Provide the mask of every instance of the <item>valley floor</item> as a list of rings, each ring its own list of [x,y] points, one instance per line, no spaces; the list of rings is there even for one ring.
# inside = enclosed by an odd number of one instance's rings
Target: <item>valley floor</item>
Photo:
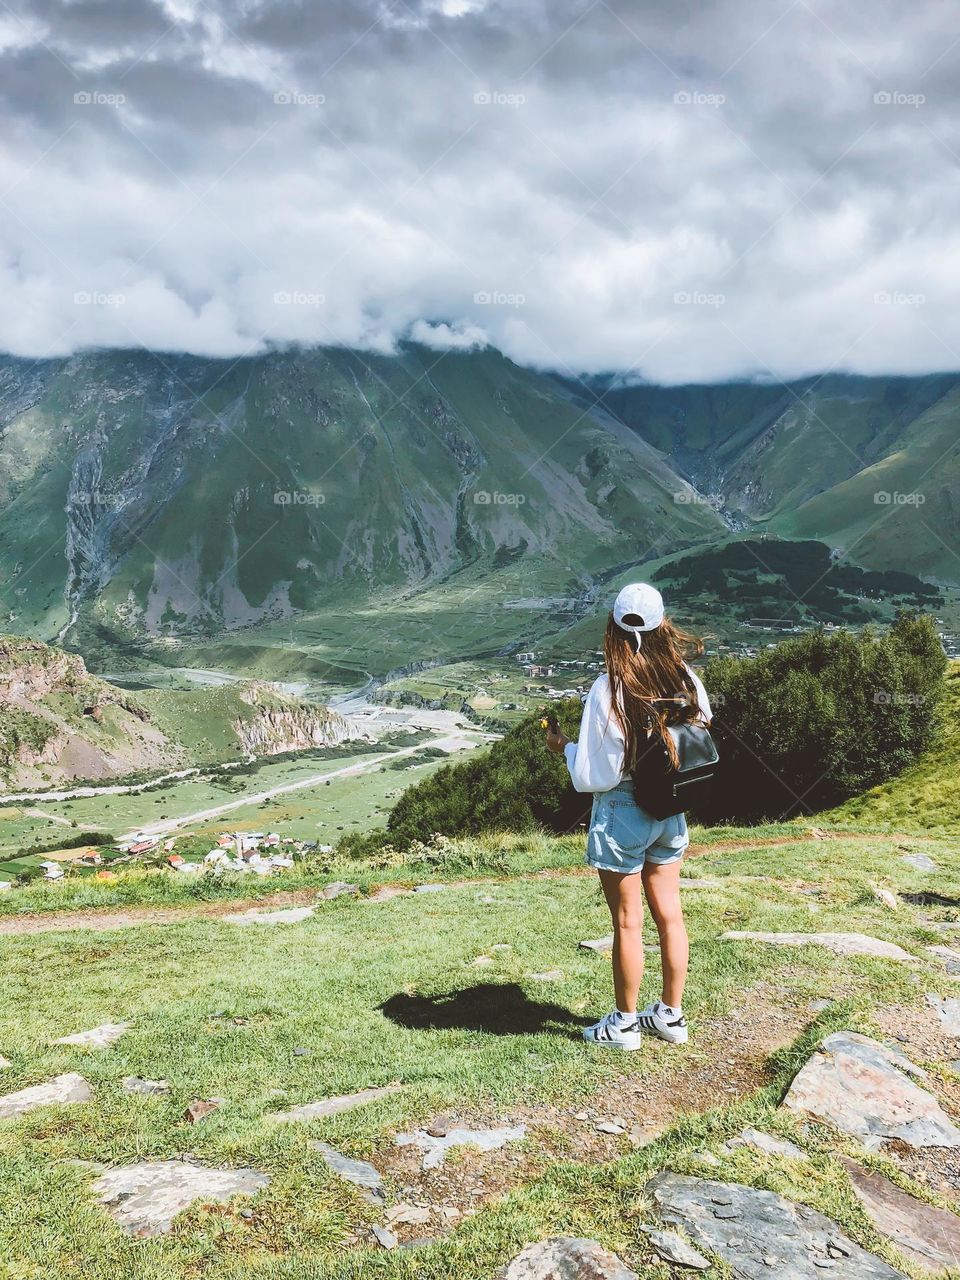
[[[686,866],[684,898],[694,951],[688,1001],[692,1042],[679,1050],[654,1042],[635,1054],[606,1057],[582,1044],[580,1029],[610,1005],[609,959],[578,944],[604,936],[609,926],[594,879],[580,866],[580,841],[501,837],[441,845],[433,858],[386,867],[331,862],[297,870],[284,884],[188,883],[181,877],[132,873],[108,884],[27,887],[2,896],[0,946],[5,998],[0,1013],[0,1092],[6,1095],[74,1071],[89,1084],[89,1098],[0,1120],[0,1276],[68,1279],[350,1280],[361,1277],[487,1280],[528,1242],[559,1234],[598,1239],[644,1278],[675,1274],[654,1252],[646,1231],[657,1218],[643,1185],[660,1169],[771,1190],[826,1213],[848,1237],[912,1277],[923,1274],[870,1219],[851,1191],[845,1157],[888,1176],[926,1203],[955,1207],[960,1201],[960,1161],[950,1152],[889,1145],[875,1149],[779,1106],[789,1082],[824,1036],[841,1028],[895,1041],[928,1075],[924,1082],[950,1116],[960,1116],[958,1048],[929,996],[952,996],[949,953],[936,952],[960,925],[960,852],[947,836],[855,833],[800,825],[707,833]],[[221,1204],[203,1194],[162,1234],[139,1240],[127,1235],[93,1190],[106,1172],[145,1162],[251,1171],[264,1177]],[[837,954],[821,945],[781,946],[724,939],[727,931],[862,934],[903,948],[907,956]],[[384,1091],[337,1115],[278,1124],[278,1112],[370,1088]],[[375,1167],[383,1193],[374,1198],[330,1169],[329,1149]],[[500,1131],[494,1150],[459,1145],[424,1168],[430,1147],[457,1129]],[[798,1144],[800,1156],[726,1143],[749,1126]],[[118,1028],[103,1048],[50,1042],[104,1023]],[[166,1082],[170,1091],[152,1095],[129,1092],[129,1078]],[[652,946],[643,997],[656,995],[658,957]],[[191,1103],[214,1098],[218,1104],[192,1123],[184,1114]],[[119,1196],[112,1213],[133,1215],[140,1201]],[[734,1252],[715,1262],[711,1274],[727,1276]],[[328,901],[321,886],[342,882]]]

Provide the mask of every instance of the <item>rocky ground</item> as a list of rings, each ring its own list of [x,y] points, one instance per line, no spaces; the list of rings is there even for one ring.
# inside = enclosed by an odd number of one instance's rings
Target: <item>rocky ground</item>
[[[906,861],[891,838],[873,838],[873,852],[839,839],[828,868],[806,841],[750,849],[749,840],[720,843],[690,866],[686,899],[694,945],[690,1046],[649,1045],[639,1054],[602,1058],[579,1042],[579,1030],[608,995],[603,918],[591,881],[579,874],[442,881],[383,894],[345,882],[286,900],[98,916],[37,917],[1,942],[13,998],[34,997],[1,1021],[0,1159],[8,1171],[0,1201],[0,1275],[75,1277],[279,1277],[456,1276],[510,1280],[622,1280],[673,1275],[886,1277],[960,1274],[960,998],[955,996],[960,870],[948,845],[925,844],[926,870]],[[38,1208],[53,1195],[61,1210],[52,1219]]]

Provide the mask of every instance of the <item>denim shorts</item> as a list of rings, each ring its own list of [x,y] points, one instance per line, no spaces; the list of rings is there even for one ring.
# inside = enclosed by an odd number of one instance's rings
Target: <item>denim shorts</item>
[[[658,865],[675,862],[681,859],[689,841],[685,817],[683,813],[660,820],[655,819],[639,806],[633,798],[632,785],[628,779],[609,791],[595,794],[587,840],[586,863],[598,869],[631,874],[641,871],[646,861]]]

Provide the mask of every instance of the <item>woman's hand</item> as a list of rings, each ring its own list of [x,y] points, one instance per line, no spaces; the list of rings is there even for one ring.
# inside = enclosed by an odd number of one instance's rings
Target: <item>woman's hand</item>
[[[549,750],[555,753],[562,754],[566,745],[570,740],[561,732],[548,731],[546,735],[546,745]]]

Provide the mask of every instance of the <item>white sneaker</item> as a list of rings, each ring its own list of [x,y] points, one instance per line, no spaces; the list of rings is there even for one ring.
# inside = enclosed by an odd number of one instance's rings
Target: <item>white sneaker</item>
[[[655,1036],[673,1044],[685,1044],[688,1040],[688,1029],[683,1013],[676,1017],[664,1014],[662,1002],[654,1001],[637,1015],[637,1022],[633,1025],[640,1033]]]
[[[616,1011],[612,1011],[598,1022],[584,1029],[583,1036],[586,1041],[600,1046],[628,1051],[638,1050],[641,1046],[642,1038],[637,1022],[622,1022]]]

